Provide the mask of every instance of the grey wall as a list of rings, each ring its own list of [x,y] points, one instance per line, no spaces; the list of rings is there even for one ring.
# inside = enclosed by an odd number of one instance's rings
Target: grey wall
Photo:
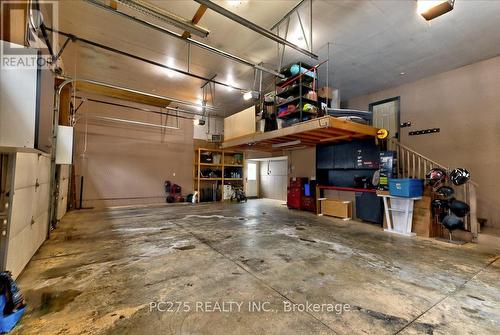
[[[286,201],[287,193],[288,178],[287,173],[287,160],[273,160],[269,161],[260,161],[260,197],[265,198],[280,200]]]
[[[401,129],[401,142],[418,152],[442,164],[452,167],[466,167],[471,173],[472,179],[478,183],[478,216],[487,218],[490,225],[500,226],[500,197],[498,197],[498,188],[500,184],[496,176],[500,165],[500,57],[496,57],[393,88],[355,98],[347,101],[348,108],[367,109],[370,103],[397,96],[401,96],[401,122],[411,121],[413,127]],[[430,135],[408,136],[409,131],[435,127],[441,129],[440,133]]]

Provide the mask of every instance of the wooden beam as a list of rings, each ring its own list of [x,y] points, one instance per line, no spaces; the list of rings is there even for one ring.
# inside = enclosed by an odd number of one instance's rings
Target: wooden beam
[[[343,140],[347,140],[349,141],[356,138],[361,138],[367,136],[363,134],[349,134],[351,135],[347,135],[332,137],[320,140],[320,142],[324,143],[327,142],[331,142]]]
[[[200,5],[198,9],[193,17],[191,21],[194,24],[200,23],[199,22],[205,13],[207,9],[207,8],[204,4]],[[182,38],[186,39],[191,37],[191,35],[188,31],[184,31],[182,35]]]

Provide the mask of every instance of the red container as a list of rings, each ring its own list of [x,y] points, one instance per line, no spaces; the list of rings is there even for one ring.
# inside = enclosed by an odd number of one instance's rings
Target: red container
[[[301,188],[298,188],[294,187],[294,188],[288,187],[287,190],[287,204],[288,208],[296,209],[300,209],[301,205]]]
[[[301,198],[301,204],[300,209],[306,211],[316,212],[316,201],[315,197],[308,197],[304,196],[302,197]]]

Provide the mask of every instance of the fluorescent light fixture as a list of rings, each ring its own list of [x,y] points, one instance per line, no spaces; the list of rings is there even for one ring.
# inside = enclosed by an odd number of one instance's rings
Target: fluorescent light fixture
[[[116,0],[127,6],[136,10],[141,13],[149,16],[185,31],[189,32],[191,34],[204,38],[208,36],[209,32],[208,30],[197,25],[192,23],[191,20],[185,19],[162,8],[156,6],[148,2],[140,0]]]
[[[427,21],[431,20],[448,12],[453,9],[455,0],[417,0],[417,13],[424,17]]]
[[[272,146],[273,148],[277,148],[291,146],[301,144],[301,140],[294,140],[296,141],[292,141],[283,143],[273,144]]]

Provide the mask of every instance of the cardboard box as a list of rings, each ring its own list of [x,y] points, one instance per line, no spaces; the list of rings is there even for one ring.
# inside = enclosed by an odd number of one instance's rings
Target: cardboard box
[[[434,237],[439,236],[441,228],[439,224],[434,222],[435,221],[432,216],[431,203],[431,196],[423,196],[421,200],[415,201],[414,204],[412,224],[412,231],[418,235],[416,236],[430,237]]]
[[[352,219],[352,201],[342,201],[330,199],[324,199],[320,201],[321,210],[321,214],[340,218],[345,219]]]

